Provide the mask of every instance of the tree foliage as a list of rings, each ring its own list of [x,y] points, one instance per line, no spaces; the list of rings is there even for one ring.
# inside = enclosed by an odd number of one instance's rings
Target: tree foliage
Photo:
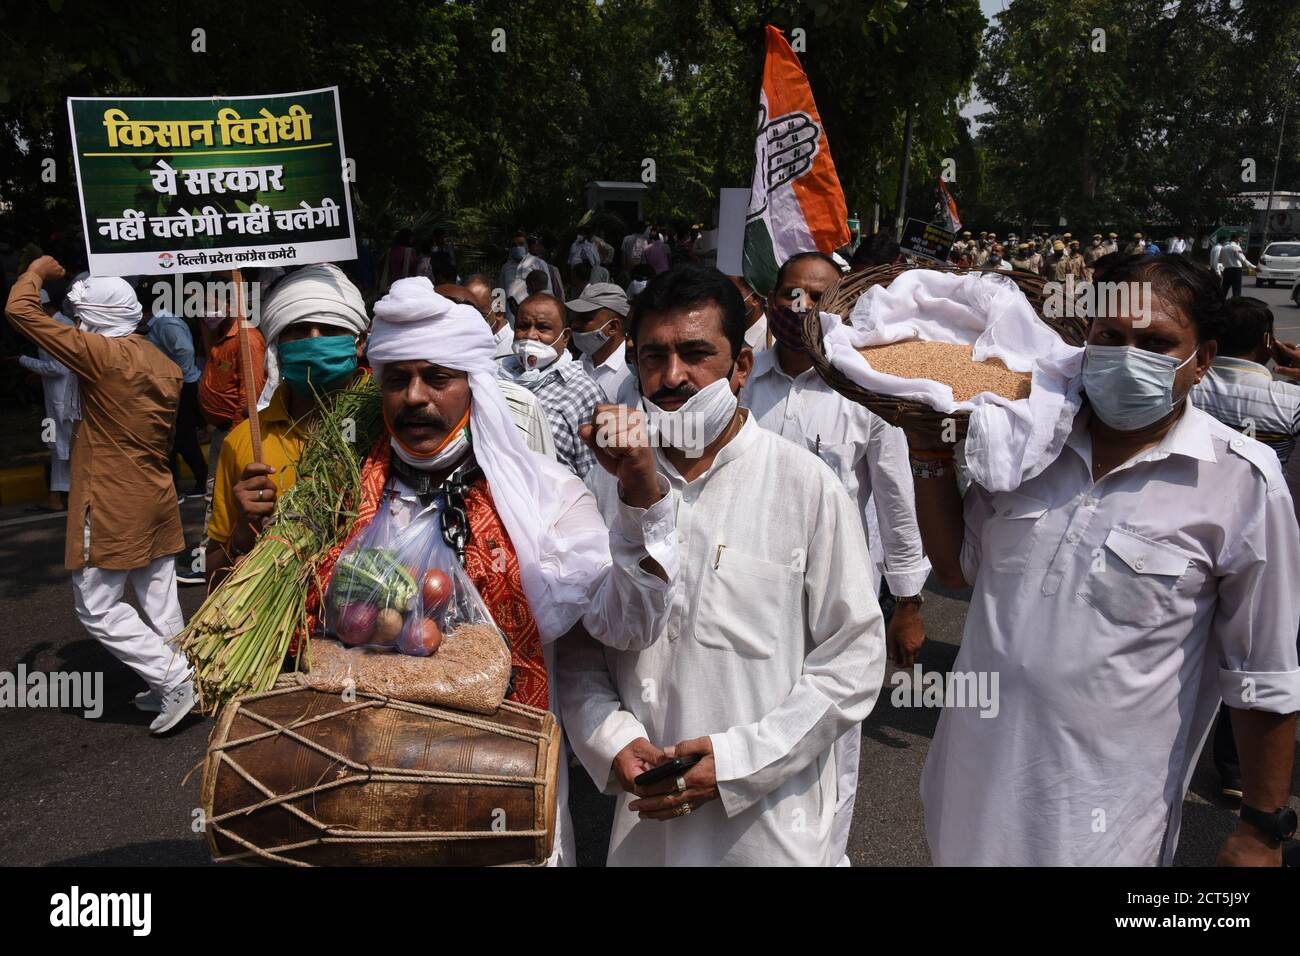
[[[12,54],[0,62],[0,199],[13,206],[8,228],[23,237],[79,228],[65,98],[94,95],[194,96],[252,94],[339,85],[347,151],[356,164],[355,204],[362,231],[383,241],[400,226],[451,225],[472,244],[492,248],[518,223],[567,229],[585,213],[584,185],[592,179],[640,180],[646,158],[656,166],[647,204],[652,215],[671,220],[709,220],[721,187],[749,185],[764,23],[804,31],[805,63],[851,208],[869,206],[876,195],[892,202],[905,109],[916,108],[915,169],[933,165],[959,138],[956,110],[976,68],[983,21],[976,0],[782,0],[472,0],[331,4],[229,0],[205,6],[162,0],[95,3],[85,0],[8,6],[0,34]],[[42,181],[43,163],[54,158],[56,181]]]
[[[979,208],[992,220],[1014,224],[1055,223],[1059,214],[1072,223],[1135,227],[1157,223],[1197,232],[1208,225],[1241,217],[1240,191],[1268,189],[1282,112],[1289,98],[1294,118],[1300,50],[1300,4],[1260,0],[1014,0],[991,27],[978,77],[979,93],[991,105],[978,138],[986,164]],[[1292,125],[1284,146],[1280,182],[1300,185],[1300,124]],[[1255,180],[1243,180],[1244,159],[1255,159]]]

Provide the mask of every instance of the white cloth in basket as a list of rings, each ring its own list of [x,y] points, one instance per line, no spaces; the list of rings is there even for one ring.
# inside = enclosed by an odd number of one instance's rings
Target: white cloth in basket
[[[1012,280],[995,274],[960,274],[917,269],[902,273],[889,284],[870,287],[853,306],[848,326],[836,315],[822,312],[823,346],[829,363],[861,388],[882,394],[921,402],[940,412],[971,411],[964,458],[972,479],[990,491],[1010,491],[1046,468],[1060,454],[1080,405],[1083,349],[1067,345],[1039,316]],[[1015,402],[986,391],[965,402],[955,402],[951,387],[935,381],[903,378],[875,371],[856,349],[915,339],[972,345],[974,361],[997,357],[1011,370],[1032,373],[1030,397]]]

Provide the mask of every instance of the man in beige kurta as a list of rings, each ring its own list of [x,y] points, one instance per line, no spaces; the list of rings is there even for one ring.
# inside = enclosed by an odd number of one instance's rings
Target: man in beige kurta
[[[64,269],[47,255],[33,262],[12,287],[5,310],[14,326],[80,378],[82,417],[73,439],[65,564],[72,573],[77,614],[88,632],[143,678],[149,689],[137,698],[137,707],[161,712],[150,728],[158,734],[173,727],[195,703],[187,663],[165,642],[182,629],[183,619],[176,592],[174,555],[184,548],[178,504],[167,462],[170,434],[175,422],[182,380],[180,369],[143,336],[134,335],[142,310],[130,286],[123,279],[90,277],[76,280],[68,292],[79,328],[63,325],[45,314],[39,303],[43,283],[64,276]],[[128,583],[136,595],[139,611],[122,600]]]

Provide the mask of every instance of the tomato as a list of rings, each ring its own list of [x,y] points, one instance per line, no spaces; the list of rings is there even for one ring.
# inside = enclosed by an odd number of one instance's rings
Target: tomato
[[[374,636],[379,611],[374,605],[362,603],[352,603],[344,606],[340,611],[335,628],[336,635],[346,644],[355,646],[367,643]]]
[[[425,618],[418,622],[412,621],[402,635],[400,649],[402,653],[415,656],[429,656],[436,652],[441,644],[443,637],[440,627],[436,621]]]
[[[422,597],[425,615],[441,609],[447,602],[451,596],[452,586],[449,576],[438,568],[428,570],[423,579],[422,590]]]

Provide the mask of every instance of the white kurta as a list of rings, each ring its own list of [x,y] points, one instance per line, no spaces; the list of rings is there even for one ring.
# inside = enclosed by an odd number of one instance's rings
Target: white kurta
[[[812,368],[792,377],[780,367],[778,347],[757,353],[753,371],[741,395],[741,403],[751,408],[761,426],[818,455],[835,473],[857,504],[873,561],[872,589],[877,594],[883,574],[895,596],[917,595],[923,588],[931,568],[925,557],[916,516],[915,495],[904,434],[864,407],[852,402],[830,388]],[[836,741],[837,805],[833,842],[844,865],[848,864],[847,850],[858,785],[861,733],[859,724]]]
[[[750,408],[761,426],[818,455],[830,467],[856,502],[865,529],[873,509],[878,520],[881,547],[870,552],[895,596],[920,594],[931,569],[925,556],[917,522],[914,490],[904,433],[830,388],[812,368],[792,378],[779,365],[777,348],[758,353],[751,376],[741,394],[741,403]]]
[[[1232,706],[1286,714],[1300,709],[1300,678],[1296,642],[1300,610],[1300,534],[1275,453],[1190,406],[1163,440],[1094,484],[1087,410],[1080,412],[1066,447],[1051,467],[1013,492],[992,494],[974,484],[966,496],[962,572],[975,588],[954,672],[998,674],[997,716],[985,717],[974,707],[944,709],[922,776],[927,835],[933,859],[939,865],[1169,865],[1177,845],[1183,797],[1221,696]]]
[[[614,651],[572,634],[559,641],[559,696],[571,745],[598,786],[619,796],[608,856],[609,865],[828,865],[837,862],[830,835],[836,800],[835,740],[868,715],[880,690],[884,671],[883,623],[874,593],[857,583],[870,577],[869,557],[856,507],[833,474],[818,460],[758,426],[751,415],[705,473],[687,484],[662,455],[658,463],[672,486],[681,567],[665,638],[638,651]],[[668,822],[640,821],[611,771],[614,755],[639,736],[662,747],[707,734],[713,743],[721,798]],[[613,478],[593,480],[603,512],[617,507]]]

